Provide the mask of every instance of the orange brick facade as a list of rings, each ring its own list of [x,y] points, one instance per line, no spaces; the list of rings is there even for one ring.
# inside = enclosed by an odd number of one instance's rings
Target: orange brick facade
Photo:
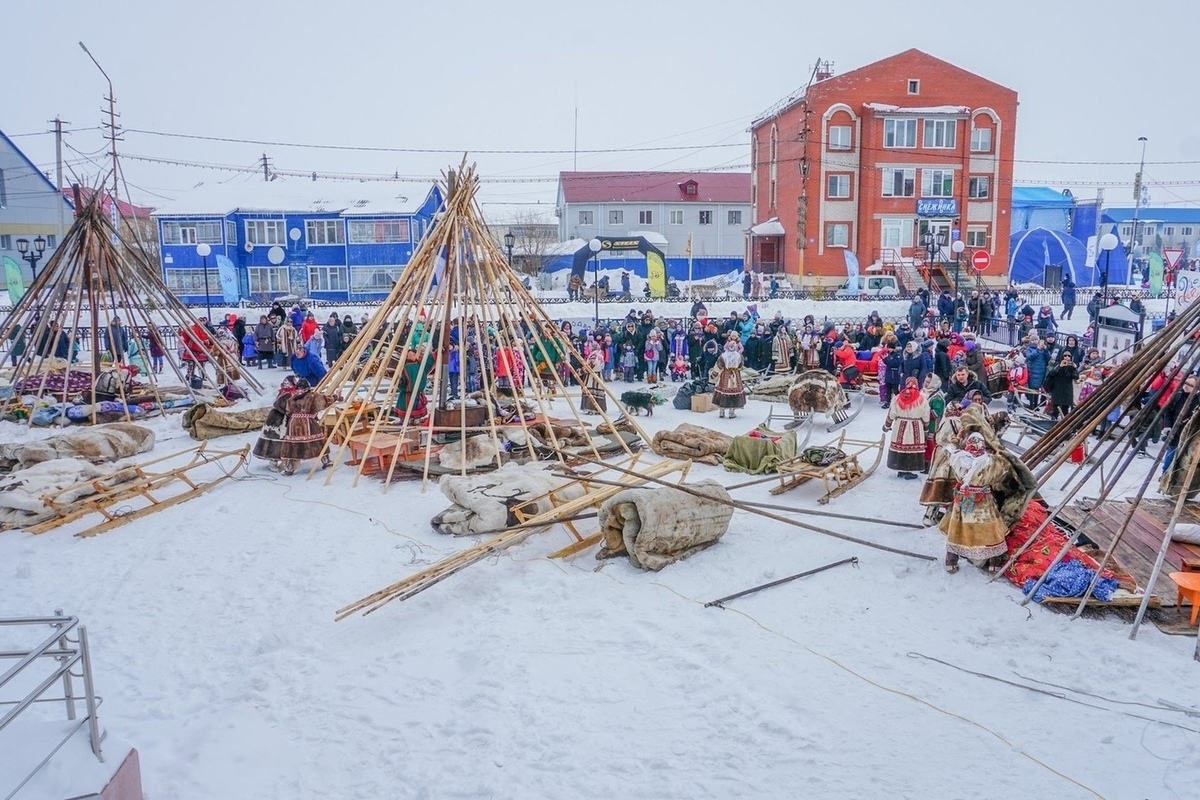
[[[983,276],[989,283],[1004,283],[1008,256],[1017,97],[1016,92],[914,49],[852,71],[812,83],[799,99],[755,122],[752,128],[752,200],[755,225],[777,218],[784,234],[750,236],[747,263],[764,272],[782,272],[793,285],[833,287],[846,279],[845,248],[855,252],[865,274],[872,263],[888,274],[898,259],[924,258],[919,236],[927,230],[965,239],[964,266],[976,250],[987,250],[992,263]],[[928,215],[917,214],[920,200],[931,201],[938,208],[924,208]],[[952,259],[949,243],[938,257]]]

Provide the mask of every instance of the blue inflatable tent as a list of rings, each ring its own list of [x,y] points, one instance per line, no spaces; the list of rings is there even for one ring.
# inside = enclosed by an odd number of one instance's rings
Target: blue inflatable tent
[[[1064,232],[1039,227],[1014,233],[1010,238],[1009,280],[1016,283],[1033,283],[1057,289],[1061,282],[1061,278],[1070,277],[1076,285],[1087,286],[1097,283],[1093,268],[1086,266],[1087,249],[1084,243]]]

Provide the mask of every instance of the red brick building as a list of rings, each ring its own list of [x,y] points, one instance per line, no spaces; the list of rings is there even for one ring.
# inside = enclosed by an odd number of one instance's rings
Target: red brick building
[[[754,224],[748,242],[748,263],[761,272],[782,272],[793,285],[835,287],[846,279],[845,249],[855,253],[865,275],[895,273],[908,289],[930,277],[923,271],[931,250],[922,244],[923,234],[941,235],[944,245],[933,244],[934,261],[952,262],[952,240],[962,238],[967,246],[961,257],[964,279],[973,280],[965,269],[976,249],[989,252],[992,264],[981,277],[1002,284],[1008,258],[1017,93],[914,48],[835,77],[819,67],[807,89],[785,100],[752,124],[752,204]],[[946,283],[947,269],[935,269],[934,283]]]

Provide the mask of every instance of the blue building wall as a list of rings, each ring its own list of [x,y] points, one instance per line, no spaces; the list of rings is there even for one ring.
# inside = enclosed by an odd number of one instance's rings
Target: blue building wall
[[[199,284],[188,289],[176,288],[184,270],[204,270],[205,260],[196,253],[197,244],[167,244],[163,230],[168,223],[214,223],[220,225],[220,241],[209,242],[211,249],[207,262],[210,300],[214,305],[223,304],[223,296],[219,288],[217,256],[225,256],[232,262],[237,273],[240,298],[259,304],[269,302],[272,297],[289,294],[321,300],[337,301],[382,300],[390,290],[390,281],[381,272],[378,287],[356,288],[356,276],[365,276],[373,266],[398,274],[409,262],[419,242],[432,225],[434,215],[443,202],[440,190],[434,186],[420,207],[411,214],[345,215],[340,213],[254,212],[234,212],[224,215],[162,216],[158,220],[163,279],[184,303],[202,304],[206,301],[202,272],[199,276]],[[350,244],[350,224],[356,222],[381,222],[400,219],[408,224],[408,240],[404,242]],[[272,245],[247,246],[246,222],[256,220],[283,221],[284,243],[279,245],[283,257],[272,264]],[[307,222],[333,219],[341,226],[343,244],[315,244],[308,241]],[[310,283],[310,267],[331,267],[344,269],[345,288],[321,290]],[[286,284],[252,292],[250,269],[287,269]]]

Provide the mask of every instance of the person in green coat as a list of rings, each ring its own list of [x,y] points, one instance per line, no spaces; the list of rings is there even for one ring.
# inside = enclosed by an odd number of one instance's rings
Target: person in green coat
[[[23,327],[16,323],[9,334],[8,339],[10,342],[10,363],[15,368],[25,352],[26,346],[26,341]]]
[[[398,390],[395,406],[396,415],[402,418],[407,417],[409,422],[421,422],[428,414],[428,402],[425,394],[429,374],[434,364],[434,358],[425,356],[424,349],[416,348],[408,352],[405,365],[396,375]],[[410,401],[413,406],[409,413]]]
[[[927,427],[925,446],[925,467],[921,472],[928,475],[930,465],[936,445],[936,432],[945,412],[946,404],[945,396],[941,389],[941,380],[936,374],[930,373],[926,376],[922,390],[925,395],[931,411],[930,421]]]

